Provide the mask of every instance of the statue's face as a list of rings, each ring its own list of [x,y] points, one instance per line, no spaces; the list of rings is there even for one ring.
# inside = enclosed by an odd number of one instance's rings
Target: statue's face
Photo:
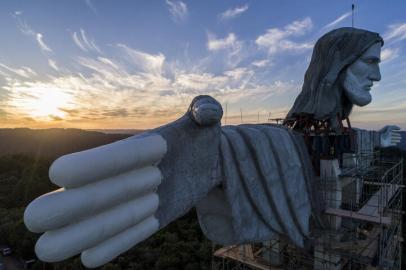
[[[349,66],[345,72],[345,75],[343,83],[344,92],[348,99],[354,104],[360,106],[364,106],[370,103],[372,99],[370,92],[372,86],[374,81],[379,81],[381,78],[379,66],[380,61],[381,43],[376,43],[365,51],[359,59]]]

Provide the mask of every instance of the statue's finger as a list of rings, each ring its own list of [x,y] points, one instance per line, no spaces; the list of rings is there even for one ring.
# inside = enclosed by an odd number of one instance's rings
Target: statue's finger
[[[132,137],[121,141],[80,152],[74,153],[60,157],[52,164],[49,171],[49,175],[52,182],[59,186],[68,188],[77,187],[102,179],[116,175],[135,168],[158,163],[166,152],[166,141],[159,135],[149,135],[144,137],[140,136]]]
[[[78,188],[69,189],[67,190],[61,189],[57,191],[46,194],[36,199],[29,204],[24,213],[24,221],[28,229],[33,232],[42,232],[57,229],[65,225],[82,218],[96,213],[123,202],[129,201],[148,193],[155,189],[161,182],[162,176],[160,171],[155,165],[138,169],[129,172]]]
[[[392,140],[401,141],[401,138],[392,137],[391,140],[394,141]]]
[[[401,134],[397,133],[399,132],[393,131],[392,133],[392,137],[401,138]]]
[[[158,230],[159,226],[158,220],[154,217],[150,217],[138,224],[124,231],[101,243],[94,247],[82,252],[81,257],[82,263],[87,267],[92,268],[100,266],[112,260],[119,255],[124,252],[128,250],[140,242],[144,240],[150,236]]]
[[[63,260],[78,254],[87,249],[90,248],[131,227],[142,221],[155,213],[158,207],[159,201],[157,193],[152,193],[145,196],[129,202],[121,204],[113,208],[83,220],[77,223],[71,224],[60,229],[44,233],[39,239],[36,244],[35,249],[37,255],[42,261],[51,262],[55,262]]]

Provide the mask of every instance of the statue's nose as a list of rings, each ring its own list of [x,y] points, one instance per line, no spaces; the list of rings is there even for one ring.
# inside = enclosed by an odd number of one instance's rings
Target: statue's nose
[[[376,65],[371,72],[369,76],[369,79],[373,81],[380,81],[381,79],[381,75],[379,65]]]

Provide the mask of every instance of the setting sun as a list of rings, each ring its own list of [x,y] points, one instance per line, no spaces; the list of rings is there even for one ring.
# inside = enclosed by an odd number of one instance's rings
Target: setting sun
[[[72,96],[68,94],[66,90],[58,88],[49,88],[49,86],[43,85],[34,85],[28,86],[24,85],[24,86],[14,88],[15,92],[15,98],[13,106],[19,111],[30,117],[38,119],[39,118],[43,120],[52,120],[56,118],[60,119],[65,118],[66,113],[60,109],[68,107],[72,99]]]

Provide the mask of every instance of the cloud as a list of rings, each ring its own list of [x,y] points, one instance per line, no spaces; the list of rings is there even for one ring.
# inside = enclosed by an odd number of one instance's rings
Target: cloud
[[[34,38],[42,51],[46,53],[47,52],[52,52],[52,49],[47,45],[43,39],[43,34],[39,32],[34,31],[27,23],[20,18],[20,15],[23,13],[17,13],[17,11],[13,17],[16,18],[18,27],[22,33],[28,36],[30,36]]]
[[[309,17],[306,17],[305,19],[293,22],[287,25],[283,29],[275,28],[271,28],[267,30],[265,34],[258,36],[255,42],[259,47],[267,50],[269,54],[273,54],[278,53],[284,51],[301,51],[311,49],[314,45],[306,42],[302,43],[298,43],[291,40],[289,38],[303,35],[313,27],[313,23]]]
[[[76,45],[82,50],[87,52],[87,48],[85,48],[85,47],[80,40],[78,36],[77,32],[74,32],[72,36],[73,39]]]
[[[36,33],[36,39],[41,49],[41,50],[51,52],[53,51],[48,47],[43,40],[43,35],[40,33]]]
[[[211,64],[211,69],[217,70],[219,69],[228,69],[233,68],[240,64],[243,60],[248,58],[253,52],[247,45],[247,44],[240,40],[238,40],[237,36],[233,33],[229,33],[226,37],[217,39],[214,34],[208,32],[207,35],[208,39],[206,44],[208,51],[212,52],[214,53],[204,60],[206,65]],[[257,49],[255,49],[255,53],[257,53]]]
[[[220,14],[220,18],[223,20],[226,20],[234,18],[239,16],[243,13],[247,11],[249,7],[246,3],[245,5],[232,8],[229,9]]]
[[[48,59],[48,65],[52,68],[57,71],[59,71],[59,67],[57,65],[56,61],[52,60],[53,59]]]
[[[272,62],[268,59],[262,59],[264,60],[259,60],[252,62],[252,65],[258,67],[265,67],[270,65],[271,63]]]
[[[220,39],[216,39],[216,38],[213,34],[209,33],[208,36],[207,49],[211,51],[221,50],[223,49],[232,48],[236,48],[238,45],[238,41],[236,35],[233,33],[229,33],[226,38]]]
[[[91,12],[95,12],[93,13],[97,14],[97,11],[91,0],[85,0],[86,5],[93,11]]]
[[[129,58],[132,63],[133,67],[143,72],[147,73],[158,74],[162,74],[164,62],[166,57],[162,54],[153,55],[131,48],[124,44],[117,44],[117,46],[123,50]]]
[[[102,114],[102,115],[110,117],[125,117],[129,116],[129,112],[124,108],[114,108],[116,109],[111,109],[105,110]]]
[[[179,23],[180,22],[185,21],[188,15],[188,10],[187,6],[184,2],[180,1],[174,1],[166,0],[166,4],[167,4],[169,8],[169,12],[170,12],[174,21]]]
[[[399,55],[399,48],[386,48],[382,50],[381,55],[381,61],[383,62],[387,62],[398,57]]]
[[[64,119],[60,117],[55,115],[50,115],[50,118],[54,121],[61,121]]]
[[[345,13],[340,16],[335,20],[321,28],[321,29],[325,29],[330,28],[335,26],[344,20],[352,14],[352,12],[350,11]]]
[[[85,31],[82,29],[80,29],[80,33],[76,32],[73,33],[72,36],[74,42],[82,51],[87,52],[91,51],[96,52],[100,54],[102,54],[101,50],[100,49],[96,44],[93,39],[91,40],[87,37]]]
[[[115,69],[119,69],[119,66],[111,60],[107,58],[103,57],[97,57],[97,59],[101,62],[110,66]]]
[[[406,39],[406,23],[401,23],[397,24],[389,25],[388,28],[389,28],[384,35],[384,39],[385,41],[389,41],[389,40],[394,42],[396,41],[400,41]]]
[[[9,73],[15,72],[16,76],[6,82],[5,88],[9,93],[3,109],[8,113],[24,118],[34,118],[37,126],[41,123],[53,123],[59,126],[64,125],[87,128],[116,125],[123,127],[128,127],[130,123],[140,128],[162,124],[175,119],[183,114],[194,96],[202,94],[209,94],[223,102],[228,102],[231,113],[237,102],[245,101],[265,100],[272,96],[284,93],[292,87],[291,83],[279,82],[270,83],[257,78],[254,70],[249,67],[240,67],[223,70],[216,74],[194,68],[183,68],[181,64],[167,63],[165,55],[161,54],[152,54],[132,48],[124,44],[119,44],[112,48],[117,50],[115,60],[107,57],[93,56],[79,57],[75,59],[79,65],[73,65],[73,69],[55,76],[39,77],[33,77],[28,68],[11,68],[2,64],[0,68]],[[246,114],[251,111],[246,109]]]
[[[13,73],[17,75],[25,78],[29,78],[33,76],[36,76],[37,74],[35,71],[28,67],[24,67],[24,66],[20,68],[12,68],[2,63],[0,63],[0,68],[4,69],[3,70]],[[0,70],[1,72],[1,69]]]

